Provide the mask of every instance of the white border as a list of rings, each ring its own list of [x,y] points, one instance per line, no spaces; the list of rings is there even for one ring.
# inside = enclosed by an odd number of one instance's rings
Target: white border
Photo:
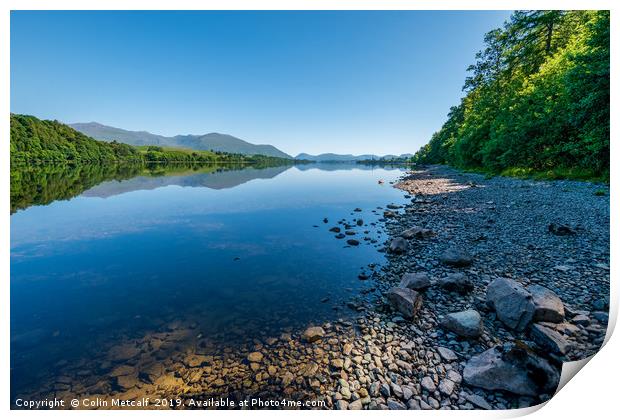
[[[53,2],[41,0],[4,0],[0,6],[2,12],[0,19],[0,122],[2,126],[2,145],[4,149],[0,156],[2,187],[0,198],[5,209],[1,224],[2,239],[0,245],[3,290],[2,297],[2,344],[0,352],[3,361],[2,368],[0,407],[13,418],[31,418],[98,417],[110,415],[121,418],[161,416],[168,418],[174,416],[198,418],[213,417],[236,417],[249,416],[261,419],[272,417],[283,418],[291,415],[307,418],[315,418],[329,416],[355,416],[344,412],[319,412],[305,411],[292,413],[288,412],[184,412],[121,411],[115,412],[54,411],[42,412],[9,410],[9,278],[10,256],[9,227],[9,148],[10,78],[10,10],[43,9],[118,10],[124,9],[193,10],[203,9],[224,10],[354,10],[358,9],[371,10],[391,9],[396,10],[510,10],[519,9],[612,9],[612,74],[618,67],[616,2],[601,0],[534,1],[436,0],[420,0],[416,1],[390,0],[379,1],[371,0],[302,0],[298,1],[252,0],[209,1],[185,0],[166,1],[162,0],[92,0],[87,2],[75,0],[57,0]],[[366,418],[460,418],[512,418],[532,412],[531,418],[543,419],[553,417],[566,419],[611,418],[619,402],[617,394],[619,376],[618,361],[620,346],[617,338],[613,338],[588,364],[584,369],[541,409],[484,412],[448,411],[359,412]],[[615,322],[618,306],[617,288],[615,278],[618,252],[615,240],[611,242],[611,255],[612,289],[610,323]],[[617,85],[614,80],[612,84],[612,117],[611,138],[616,139],[618,116],[613,105],[617,98]],[[619,200],[611,201],[611,238],[617,238],[618,227],[615,215],[619,214]],[[611,146],[611,168],[619,163],[617,147]],[[612,186],[618,185],[616,171],[612,170]],[[617,197],[613,186],[611,198]]]

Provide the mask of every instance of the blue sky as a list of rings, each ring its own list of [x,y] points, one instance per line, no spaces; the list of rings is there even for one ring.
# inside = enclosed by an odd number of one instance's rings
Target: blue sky
[[[269,143],[289,153],[310,152],[397,154],[415,152],[442,125],[450,106],[458,103],[468,66],[482,45],[484,33],[502,24],[511,13],[503,11],[258,12],[46,12],[19,11],[11,13],[11,111],[70,123],[94,121],[130,130],[143,130],[165,135],[225,132],[254,143]]]

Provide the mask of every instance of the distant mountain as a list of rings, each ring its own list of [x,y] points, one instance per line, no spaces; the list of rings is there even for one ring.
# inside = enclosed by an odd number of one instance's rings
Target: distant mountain
[[[292,157],[271,145],[259,145],[250,143],[230,135],[215,133],[211,133],[203,135],[179,135],[172,137],[161,136],[144,131],[130,131],[93,122],[89,123],[81,123],[69,124],[72,128],[98,140],[108,141],[116,141],[136,146],[151,145],[186,148],[197,150],[210,150],[249,155],[258,154],[268,156],[291,159]]]
[[[384,160],[407,159],[413,155],[409,154],[404,154],[399,156],[395,155],[388,155],[382,156],[366,154],[364,155],[338,154],[328,153],[316,155],[312,155],[304,153],[300,153],[294,158],[297,160],[306,160],[318,162],[351,162],[369,160]]]

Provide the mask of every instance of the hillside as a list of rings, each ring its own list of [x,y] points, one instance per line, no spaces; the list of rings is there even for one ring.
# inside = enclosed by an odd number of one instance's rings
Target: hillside
[[[609,179],[610,138],[610,11],[522,11],[515,13],[503,28],[490,31],[485,37],[485,48],[476,55],[476,62],[468,68],[470,75],[464,83],[465,95],[459,104],[451,108],[446,122],[416,154],[415,161],[419,163],[447,163],[460,168],[469,168],[512,175],[598,179]]]
[[[16,114],[10,114],[10,148],[11,162],[56,161],[141,161],[142,157],[140,152],[135,148],[122,143],[97,141],[57,121],[41,120],[32,116]]]
[[[174,147],[179,147],[196,150],[209,150],[248,155],[260,155],[291,159],[289,155],[271,145],[265,145],[253,144],[230,135],[215,133],[200,135],[179,135],[172,137],[161,136],[144,131],[130,131],[100,124],[95,122],[83,123],[68,124],[73,128],[89,136],[102,141],[117,141],[136,146],[151,145]]]
[[[11,163],[65,162],[168,162],[206,163],[225,162],[250,163],[264,162],[276,164],[289,161],[271,156],[256,155],[248,156],[241,154],[202,150],[192,150],[182,147],[166,147],[157,145],[147,146],[133,146],[115,141],[108,142],[96,140],[58,121],[40,120],[36,117],[11,113],[10,120],[11,128],[10,137]]]

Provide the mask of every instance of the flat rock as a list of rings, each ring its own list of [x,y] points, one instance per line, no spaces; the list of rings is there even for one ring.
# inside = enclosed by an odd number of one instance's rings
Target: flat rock
[[[418,291],[424,290],[431,286],[431,281],[427,274],[423,273],[405,273],[401,278],[400,282],[399,287],[412,289]]]
[[[422,298],[420,294],[412,289],[397,287],[392,287],[387,293],[387,297],[392,306],[401,313],[404,317],[413,318],[420,308],[422,304]]]
[[[461,293],[462,294],[468,293],[474,289],[474,285],[472,281],[463,273],[451,273],[444,277],[439,279],[438,282],[439,286],[448,291]]]
[[[533,322],[549,322],[558,323],[562,322],[565,316],[564,305],[560,298],[552,291],[540,285],[534,285],[527,288],[532,295],[534,306]]]
[[[570,345],[566,339],[558,332],[548,327],[538,324],[533,324],[530,330],[530,336],[534,342],[544,349],[556,353],[563,355],[569,351]]]
[[[460,248],[453,247],[447,249],[441,254],[440,259],[444,264],[456,267],[465,267],[471,265],[473,259],[471,255],[466,251]]]
[[[441,325],[446,329],[460,336],[470,338],[478,338],[482,333],[482,318],[478,312],[474,310],[463,311],[447,314],[442,321]]]
[[[458,356],[451,350],[447,348],[441,346],[436,348],[443,360],[444,360],[449,363],[458,360]]]
[[[435,233],[431,229],[427,229],[416,226],[408,229],[402,232],[400,236],[406,239],[426,239],[432,237]]]
[[[322,327],[314,326],[310,327],[308,327],[304,332],[302,336],[302,339],[307,342],[314,342],[322,338],[325,334],[325,332]]]
[[[487,410],[491,410],[492,406],[482,397],[476,394],[465,394],[465,399],[470,402],[474,405],[480,408]]]
[[[497,278],[488,285],[486,298],[488,306],[496,310],[498,318],[507,326],[518,331],[523,331],[533,318],[535,308],[531,293],[514,280],[506,278]]]
[[[112,347],[108,352],[108,359],[112,361],[122,361],[130,359],[136,356],[140,353],[140,349],[136,345],[128,343],[129,344],[123,344]]]
[[[506,345],[492,348],[471,358],[466,364],[463,371],[463,380],[469,385],[489,390],[501,390],[511,392],[518,395],[537,396],[543,393],[553,393],[556,389],[559,382],[559,372],[546,361],[525,349],[510,345]]]

